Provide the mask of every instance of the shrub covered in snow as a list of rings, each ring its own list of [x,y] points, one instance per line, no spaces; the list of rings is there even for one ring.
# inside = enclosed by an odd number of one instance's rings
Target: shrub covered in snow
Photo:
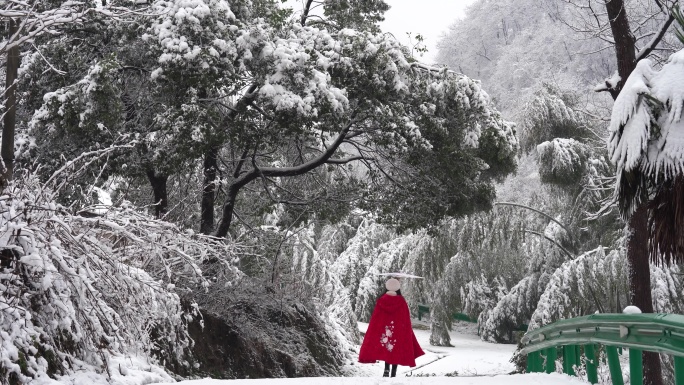
[[[575,140],[576,139],[557,138],[542,143],[537,146],[537,150],[540,160],[540,165],[539,170],[542,182],[559,184],[564,185],[577,185],[583,176],[585,168],[589,159],[590,153],[589,146]]]
[[[66,375],[85,368],[101,373],[109,371],[109,360],[117,354],[135,353],[149,358],[153,356],[169,364],[189,365],[187,354],[191,341],[188,337],[186,324],[196,310],[184,311],[174,285],[181,283],[203,283],[199,264],[210,259],[221,262],[226,279],[233,281],[238,274],[229,261],[234,254],[232,245],[180,230],[172,224],[152,219],[129,207],[92,207],[75,214],[55,202],[56,191],[53,184],[41,184],[32,174],[13,181],[0,197],[0,242],[2,246],[0,266],[0,382],[24,382],[37,377]]]
[[[627,304],[628,292],[629,294],[627,263],[624,251],[614,250],[606,254],[603,246],[564,263],[553,273],[540,298],[530,322],[530,329],[535,329],[552,322],[562,319],[591,314],[597,311],[602,312],[621,312],[623,306]]]

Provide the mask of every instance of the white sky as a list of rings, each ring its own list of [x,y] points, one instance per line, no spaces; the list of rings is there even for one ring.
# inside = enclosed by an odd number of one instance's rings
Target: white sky
[[[463,18],[466,7],[476,0],[384,0],[392,7],[385,15],[385,20],[382,24],[383,31],[391,33],[404,44],[408,45],[409,41],[406,32],[411,32],[413,36],[418,33],[424,36],[428,51],[420,60],[428,64],[432,63],[437,52],[436,45],[440,36],[447,31],[449,26],[459,19]]]
[[[437,52],[436,45],[441,34],[446,32],[449,26],[459,19],[464,18],[465,8],[476,0],[384,0],[392,7],[385,15],[385,21],[381,24],[383,31],[391,33],[405,45],[409,45],[409,40],[406,33],[411,32],[413,36],[420,33],[429,51],[419,58],[423,62],[431,64]],[[285,4],[297,11],[302,9],[303,0],[286,0]]]

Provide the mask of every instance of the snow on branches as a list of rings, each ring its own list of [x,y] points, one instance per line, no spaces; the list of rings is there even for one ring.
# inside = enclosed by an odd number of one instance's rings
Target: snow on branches
[[[684,123],[681,118],[684,101],[684,50],[671,55],[669,61],[659,71],[654,69],[651,61],[647,59],[640,61],[626,82],[622,91],[616,100],[612,112],[608,145],[612,160],[616,164],[619,176],[624,172],[639,171],[655,182],[672,179],[684,172]]]
[[[35,176],[29,175],[15,181],[0,195],[0,242],[3,246],[0,265],[0,365],[3,382],[11,378],[23,382],[43,376],[66,375],[86,366],[98,372],[109,371],[110,358],[117,354],[138,354],[188,366],[187,350],[191,344],[186,328],[196,309],[182,307],[175,285],[204,284],[199,264],[212,258],[225,266],[223,280],[233,282],[239,274],[228,259],[234,254],[233,247],[222,242],[181,231],[173,225],[144,216],[130,207],[97,207],[81,211],[81,215],[73,215],[54,201],[55,193],[39,182]]]
[[[192,67],[193,70],[216,73],[223,65],[231,66],[238,59],[239,51],[236,42],[241,32],[236,24],[236,17],[227,1],[221,0],[204,1],[200,0],[185,0],[181,1],[158,1],[153,4],[153,10],[161,16],[153,21],[148,34],[143,35],[142,39],[154,45],[157,51],[158,63],[163,65],[151,73],[154,79],[164,73],[164,65],[175,64],[185,68]]]
[[[569,138],[580,140],[588,136],[587,119],[582,113],[576,110],[578,102],[578,96],[570,92],[560,89],[557,85],[545,83],[523,107],[521,115],[521,146],[524,150],[528,151],[543,142],[549,141],[555,138]]]
[[[603,247],[599,247],[563,264],[554,271],[545,287],[530,321],[530,331],[557,320],[601,312],[620,312],[623,305],[627,304],[628,290],[628,273],[624,250],[613,250],[606,254]]]
[[[667,262],[684,258],[684,248],[681,231],[684,218],[681,214],[681,195],[684,188],[684,122],[681,118],[684,105],[684,49],[671,55],[668,62],[658,71],[653,68],[651,61],[646,59],[639,62],[627,80],[622,91],[616,100],[612,112],[608,148],[616,167],[617,178],[615,197],[623,216],[630,216],[639,205],[650,200],[652,211],[649,220],[649,251],[651,259]]]
[[[547,141],[542,143],[537,146],[537,150],[539,157],[539,171],[542,182],[549,182],[559,184],[576,185],[582,178],[591,153],[589,146],[571,138],[556,138],[551,141]]]
[[[607,250],[603,247],[599,247],[564,263],[554,271],[544,289],[529,323],[530,330],[538,328],[558,320],[591,314],[595,312],[608,313],[620,313],[625,306],[629,304],[629,295],[628,266],[624,249]],[[677,266],[663,267],[651,264],[651,285],[653,292],[653,308],[656,313],[679,313],[683,310],[681,302],[682,288],[681,269]]]
[[[0,39],[0,55],[4,55],[10,48],[32,43],[39,37],[43,35],[58,35],[65,26],[81,23],[89,15],[97,14],[107,18],[116,19],[121,19],[145,13],[146,9],[140,6],[135,6],[141,2],[123,2],[115,1],[69,1],[55,2],[56,6],[52,7],[46,2],[12,1],[5,2],[0,8],[0,18],[16,20],[18,27],[17,32],[6,38]]]

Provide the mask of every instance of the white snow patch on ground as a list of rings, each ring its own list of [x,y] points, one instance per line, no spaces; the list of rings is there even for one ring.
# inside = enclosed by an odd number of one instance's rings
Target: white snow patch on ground
[[[143,357],[133,356],[112,355],[109,358],[108,366],[111,377],[108,379],[106,374],[99,374],[93,371],[93,367],[83,366],[82,370],[77,369],[75,373],[60,377],[58,381],[47,377],[38,377],[28,384],[33,385],[140,385],[174,381],[173,378],[160,367],[148,362]],[[74,367],[78,367],[76,362]]]
[[[461,322],[456,322],[450,334],[453,347],[443,347],[431,346],[429,342],[430,332],[428,323],[413,320],[414,332],[418,341],[426,354],[417,359],[415,369],[400,365],[397,371],[397,377],[410,376],[443,376],[447,375],[470,376],[489,376],[512,373],[516,368],[510,360],[517,346],[510,344],[495,344],[482,341],[477,335],[477,325],[473,323]],[[384,368],[384,362],[379,362],[375,364],[357,364],[354,372],[361,376],[380,376]],[[362,333],[366,331],[368,324],[359,322],[359,329]]]

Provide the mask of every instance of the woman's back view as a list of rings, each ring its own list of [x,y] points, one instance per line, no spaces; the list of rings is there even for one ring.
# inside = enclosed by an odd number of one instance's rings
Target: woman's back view
[[[378,361],[385,361],[387,370],[389,364],[394,365],[392,376],[396,373],[396,365],[415,366],[415,358],[424,354],[416,339],[411,326],[410,314],[407,303],[401,295],[397,293],[400,288],[400,282],[392,277],[386,283],[387,292],[378,299],[369,323],[367,331],[359,353],[359,363],[374,363]]]

